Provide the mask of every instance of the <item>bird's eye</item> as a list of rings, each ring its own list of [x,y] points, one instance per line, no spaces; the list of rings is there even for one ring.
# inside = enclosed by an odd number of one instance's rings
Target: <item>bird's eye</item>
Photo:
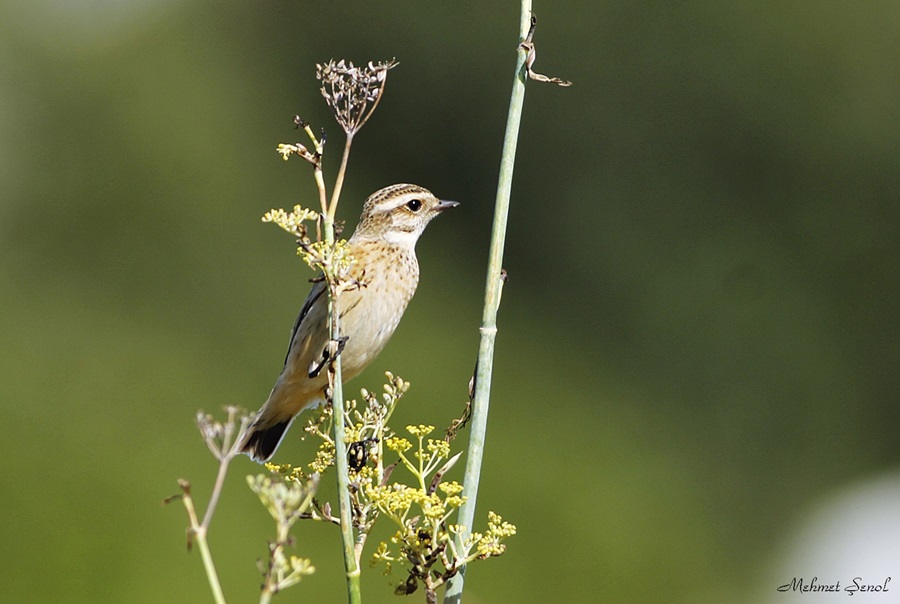
[[[413,212],[417,212],[421,209],[422,205],[421,200],[417,199],[412,199],[405,205]]]

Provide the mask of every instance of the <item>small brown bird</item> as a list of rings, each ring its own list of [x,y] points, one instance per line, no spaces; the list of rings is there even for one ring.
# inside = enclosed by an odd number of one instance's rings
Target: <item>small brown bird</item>
[[[377,191],[365,201],[358,226],[348,243],[355,262],[350,269],[350,278],[360,281],[361,287],[342,292],[337,300],[342,334],[348,338],[341,354],[342,378],[347,381],[360,373],[382,350],[393,333],[417,287],[419,270],[414,246],[429,222],[445,209],[457,206],[457,202],[440,200],[424,188],[409,184],[396,184]],[[243,441],[241,451],[260,463],[272,457],[295,416],[305,409],[324,403],[328,377],[321,365],[329,341],[327,284],[321,280],[313,286],[294,325],[284,367],[266,402],[258,412]]]

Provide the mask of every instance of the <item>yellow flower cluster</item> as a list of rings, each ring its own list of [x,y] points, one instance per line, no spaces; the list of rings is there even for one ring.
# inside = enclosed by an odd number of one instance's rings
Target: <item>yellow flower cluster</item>
[[[377,518],[387,515],[398,529],[388,542],[379,543],[370,564],[384,564],[385,575],[398,566],[410,574],[398,587],[396,593],[413,593],[418,582],[425,582],[429,589],[435,589],[459,572],[460,568],[472,561],[500,555],[505,551],[504,539],[516,534],[516,527],[493,512],[489,512],[487,531],[469,533],[461,544],[456,542],[467,529],[450,521],[467,500],[463,485],[456,480],[442,480],[462,455],[452,454],[449,441],[429,437],[435,430],[434,425],[420,424],[406,426],[407,437],[394,434],[387,423],[398,401],[409,387],[409,383],[387,372],[388,380],[380,397],[366,389],[361,390],[362,399],[348,401],[345,410],[345,429],[343,438],[354,461],[350,471],[351,503],[357,514],[355,521],[359,537],[364,540]],[[309,476],[314,480],[335,463],[335,449],[329,426],[333,420],[331,407],[326,407],[314,418],[307,421],[306,432],[322,439],[314,461],[303,468],[271,464],[266,465],[283,482],[301,487],[310,483]],[[316,502],[305,517],[332,522],[336,521],[329,506],[321,507]],[[398,465],[411,473],[413,479],[408,485],[397,480]],[[264,490],[280,489],[277,496],[283,499],[286,486],[274,486],[268,481]],[[399,456],[399,463],[391,463],[391,455]],[[298,568],[302,568],[302,559],[298,559]]]
[[[334,464],[335,448],[333,444],[329,441],[325,441],[319,446],[314,460],[308,464],[309,468],[314,472],[320,474],[324,473],[328,468]]]
[[[467,498],[459,495],[464,487],[454,480],[446,483],[441,482],[438,486],[446,495],[445,502],[446,506],[452,508],[458,508],[465,502]]]
[[[388,486],[370,485],[366,490],[366,495],[381,511],[402,522],[413,505],[434,505],[429,501],[429,497],[423,490],[400,484],[395,484]]]
[[[322,269],[336,279],[344,278],[350,267],[355,261],[350,251],[349,245],[346,240],[339,240],[334,242],[333,246],[324,241],[314,242],[305,247],[298,248],[298,253],[310,267],[317,270]]]
[[[509,522],[503,521],[501,516],[490,510],[488,516],[488,529],[485,534],[473,533],[470,538],[470,541],[476,543],[476,549],[479,558],[486,558],[492,556],[499,556],[505,552],[506,546],[500,543],[502,539],[515,535],[517,530],[515,526]]]
[[[286,144],[282,143],[277,145],[276,150],[282,157],[286,162],[293,153],[302,157],[308,153],[308,149],[303,145],[298,143],[294,144]]]
[[[247,481],[252,491],[256,493],[262,503],[277,522],[287,522],[291,525],[296,519],[298,514],[304,511],[309,505],[317,484],[316,480],[303,483],[269,475],[260,474],[255,476],[248,476]]]
[[[310,477],[305,473],[301,467],[295,467],[291,464],[277,464],[268,462],[263,465],[271,472],[283,476],[286,481],[304,482],[308,481]]]
[[[391,450],[402,454],[412,447],[412,443],[407,439],[402,437],[393,436],[385,440],[385,446]]]
[[[449,442],[442,440],[428,439],[426,449],[433,456],[442,458],[446,458],[450,456],[450,446]]]
[[[262,222],[274,223],[286,231],[298,237],[306,237],[306,228],[304,222],[312,220],[316,220],[319,216],[317,212],[304,208],[299,205],[295,205],[292,212],[288,213],[283,209],[270,209],[262,218]]]
[[[422,437],[426,436],[432,432],[436,427],[429,425],[423,425],[421,424],[416,426],[410,425],[406,426],[407,431],[414,436],[418,437]]]
[[[380,542],[375,551],[370,562],[370,566],[374,566],[380,562],[385,564],[385,570],[382,574],[387,575],[392,572],[392,563],[395,559],[392,555],[390,550],[385,542]]]

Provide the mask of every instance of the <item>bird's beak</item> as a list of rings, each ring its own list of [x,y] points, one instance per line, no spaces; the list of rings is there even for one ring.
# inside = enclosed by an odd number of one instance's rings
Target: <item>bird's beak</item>
[[[441,211],[461,205],[456,201],[440,200],[436,207],[437,211]]]

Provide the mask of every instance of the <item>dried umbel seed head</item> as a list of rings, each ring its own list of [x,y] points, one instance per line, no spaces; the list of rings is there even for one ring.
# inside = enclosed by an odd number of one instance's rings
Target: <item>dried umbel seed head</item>
[[[322,82],[321,93],[332,110],[336,119],[348,136],[352,136],[367,120],[379,102],[386,82],[387,72],[398,64],[395,60],[376,63],[370,62],[364,67],[357,67],[351,62],[342,60],[336,62],[332,60],[325,64],[317,64],[317,78]]]

